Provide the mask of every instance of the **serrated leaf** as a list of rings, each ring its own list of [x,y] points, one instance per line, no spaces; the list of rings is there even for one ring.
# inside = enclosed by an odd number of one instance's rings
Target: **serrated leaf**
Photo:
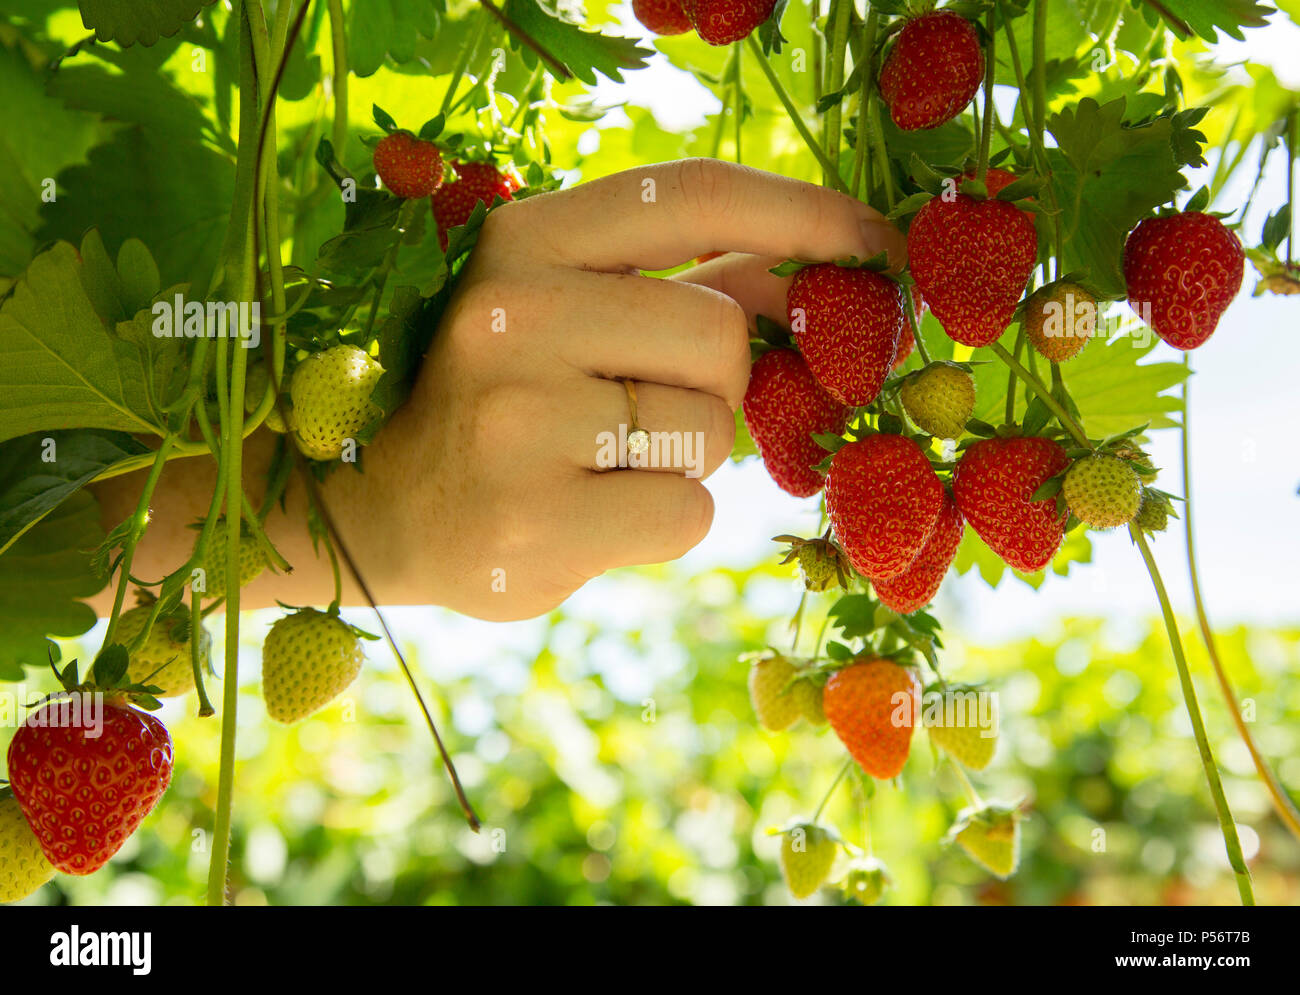
[[[357,76],[366,77],[376,72],[387,57],[400,64],[411,62],[417,57],[420,39],[433,39],[437,31],[439,10],[445,10],[445,3],[427,0],[367,0],[349,5],[346,19],[349,69]]]
[[[1241,28],[1265,26],[1273,8],[1256,3],[1252,0],[1163,0],[1161,5],[1142,5],[1142,10],[1147,22],[1154,25],[1163,21],[1178,37],[1189,37],[1183,26],[1211,43],[1218,41],[1218,29],[1240,41],[1246,39]]]
[[[581,81],[595,86],[598,72],[616,82],[623,82],[622,71],[643,68],[653,51],[639,47],[635,39],[608,35],[586,30],[578,23],[569,19],[553,0],[505,0],[504,12],[514,26],[526,33]],[[534,67],[538,61],[537,53],[512,36],[512,41],[528,67]]]
[[[138,43],[145,46],[155,45],[160,38],[173,36],[186,24],[194,20],[202,9],[215,0],[152,0],[144,4],[136,0],[78,0],[82,22],[87,29],[94,30],[97,39],[102,42],[113,41],[124,47]]]

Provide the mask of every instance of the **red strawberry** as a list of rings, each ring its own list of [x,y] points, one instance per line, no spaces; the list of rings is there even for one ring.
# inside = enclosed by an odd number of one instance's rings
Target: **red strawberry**
[[[713,45],[723,45],[743,39],[771,16],[777,0],[682,0],[682,7],[694,28],[702,39]]]
[[[1214,217],[1197,211],[1145,219],[1129,234],[1123,254],[1123,267],[1130,303],[1166,343],[1185,351],[1199,347],[1212,335],[1221,316],[1242,286],[1245,259],[1238,237]]]
[[[815,377],[831,395],[847,405],[866,405],[876,398],[893,363],[906,320],[901,285],[877,273],[828,263],[806,267],[796,274],[787,293],[787,311],[796,342]]]
[[[873,581],[873,587],[879,600],[894,611],[905,614],[915,611],[930,602],[938,590],[955,556],[963,536],[965,525],[962,516],[950,494],[944,489],[942,508],[930,538],[910,566],[895,577]]]
[[[61,872],[77,875],[90,874],[108,862],[154,807],[170,782],[173,765],[172,741],[165,727],[154,717],[121,704],[103,701],[101,729],[92,720],[99,713],[91,704],[93,697],[87,693],[78,700],[63,698],[32,713],[14,735],[8,750],[8,767],[14,793],[48,860]]]
[[[934,129],[957,116],[972,100],[983,79],[985,64],[977,33],[970,22],[951,10],[927,13],[908,21],[898,35],[885,59],[879,78],[880,91],[894,122],[901,130]]]
[[[665,36],[681,34],[691,29],[691,22],[685,13],[679,0],[633,0],[633,13],[640,23],[655,34]]]
[[[930,538],[943,503],[944,491],[926,456],[915,442],[901,435],[876,434],[846,444],[835,453],[826,482],[826,507],[834,533],[854,568],[863,575],[875,579],[893,577],[906,570]]]
[[[395,131],[382,138],[373,149],[372,165],[386,188],[399,198],[412,199],[431,195],[442,185],[443,177],[442,159],[438,148],[433,142],[422,140],[407,131]]]
[[[915,339],[909,322],[905,322],[898,343],[890,372],[897,372],[906,362],[915,349]]]
[[[754,363],[742,408],[746,424],[771,477],[784,490],[797,497],[807,497],[821,491],[824,476],[812,467],[826,459],[827,451],[812,439],[812,433],[843,433],[853,411],[834,399],[816,382],[800,353],[792,349],[781,348],[768,350]]]
[[[498,170],[495,164],[490,162],[452,162],[458,178],[442,186],[431,198],[432,211],[438,226],[440,242],[445,250],[447,243],[446,233],[449,229],[465,224],[476,206],[480,201],[490,206],[498,196],[507,201],[513,200],[513,193],[520,188],[520,183],[511,173]]]
[[[1037,233],[1030,217],[1011,203],[994,199],[979,200],[959,193],[946,200],[944,195],[932,198],[916,213],[906,238],[912,274],[932,311],[952,340],[977,348],[997,340],[1011,321],[1037,257]]]
[[[953,473],[953,496],[963,516],[991,549],[1013,568],[1025,572],[1034,572],[1048,564],[1063,541],[1066,512],[1057,513],[1054,498],[1031,501],[1032,494],[1047,480],[1063,470],[1070,462],[1064,449],[1055,441],[1037,436],[983,439],[966,449]]]
[[[823,690],[823,707],[831,727],[854,759],[867,774],[880,779],[891,779],[900,773],[907,759],[912,733],[920,703],[920,687],[913,672],[889,660],[865,657],[830,675]]]

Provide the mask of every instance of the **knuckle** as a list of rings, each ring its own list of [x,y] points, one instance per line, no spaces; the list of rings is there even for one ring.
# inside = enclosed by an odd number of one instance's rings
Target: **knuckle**
[[[727,164],[715,159],[697,157],[683,160],[676,165],[676,179],[681,195],[682,207],[695,224],[701,216],[713,217],[724,216],[732,209],[735,192],[735,174]]]

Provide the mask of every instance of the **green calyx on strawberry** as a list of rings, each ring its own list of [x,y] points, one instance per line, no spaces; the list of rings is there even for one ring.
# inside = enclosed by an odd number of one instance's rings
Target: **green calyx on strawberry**
[[[902,286],[875,270],[873,261],[857,266],[822,263],[804,266],[796,272],[787,293],[787,317],[795,340],[814,377],[836,400],[846,405],[861,406],[875,400],[893,366],[906,321]]]
[[[1141,490],[1141,495],[1138,510],[1133,519],[1133,524],[1148,533],[1162,532],[1166,530],[1169,517],[1179,517],[1173,506],[1174,496],[1158,489],[1143,486]]]
[[[263,643],[262,666],[263,698],[270,718],[286,724],[296,723],[322,709],[347,689],[358,676],[365,658],[360,640],[374,637],[343,621],[335,610],[323,612],[310,608],[301,608],[275,621]]]
[[[886,579],[902,573],[910,566],[931,536],[943,504],[943,487],[924,452],[912,439],[898,435],[879,433],[846,443],[833,455],[826,481],[826,507],[835,538],[855,569],[862,575],[874,579]]]
[[[912,220],[907,236],[910,271],[928,306],[951,339],[966,346],[981,347],[997,340],[1013,319],[1038,255],[1037,233],[1031,217],[1009,200],[999,198],[1015,178],[998,170],[987,171],[985,189],[998,192],[982,199],[969,193],[946,191],[927,200]]]
[[[796,899],[805,899],[814,894],[828,879],[841,845],[840,838],[834,829],[812,823],[796,822],[781,831],[780,863],[787,887]]]
[[[359,433],[382,412],[369,399],[384,371],[383,367],[364,350],[353,345],[341,344],[310,355],[293,370],[289,394],[294,405],[289,414],[289,426],[299,447],[306,456],[321,461],[335,460],[342,456],[349,441],[355,443]]]
[[[946,361],[938,361],[905,376],[900,387],[899,394],[908,417],[922,430],[940,439],[954,439],[960,436],[974,409],[976,399],[975,382],[970,365]]]
[[[48,862],[57,870],[74,875],[87,875],[101,868],[120,848],[154,807],[170,782],[173,766],[173,749],[169,733],[157,718],[129,706],[122,692],[99,693],[82,691],[52,699],[29,715],[10,742],[7,759],[13,793]],[[105,671],[125,670],[125,653],[120,646],[110,646],[96,662],[96,671],[103,662]],[[74,660],[61,679],[76,671]]]
[[[1074,281],[1061,280],[1037,289],[1025,302],[1022,317],[1027,339],[1038,353],[1052,362],[1064,362],[1078,355],[1097,331],[1097,299],[1089,290]]]
[[[790,547],[781,561],[783,565],[797,559],[800,573],[806,590],[820,593],[836,587],[847,590],[849,585],[848,578],[851,566],[842,550],[827,537],[808,539],[790,535],[775,536],[773,541],[790,543]]]
[[[726,45],[743,39],[770,17],[776,5],[776,0],[682,0],[682,8],[701,39],[714,46]]]
[[[633,0],[633,12],[638,21],[649,30],[659,36],[672,36],[691,30],[692,25],[683,8],[680,0]]]
[[[964,518],[991,549],[1013,568],[1029,574],[1045,567],[1063,543],[1066,513],[1058,510],[1054,499],[1034,496],[1046,482],[1066,469],[1070,461],[1063,447],[1055,440],[1034,436],[1010,436],[977,440],[963,453],[953,473],[953,496]]]
[[[749,662],[748,687],[752,705],[762,728],[775,732],[785,730],[801,717],[814,726],[824,725],[825,717],[821,707],[822,687],[807,661],[791,659],[773,649],[741,656],[742,662]]]
[[[196,570],[202,570],[202,574],[194,573],[190,584],[206,598],[214,600],[226,596],[228,552],[226,532],[226,518],[221,515],[209,538],[203,561]],[[238,556],[239,584],[241,588],[262,574],[268,565],[267,556],[259,541],[248,528],[245,522],[241,520]],[[197,529],[202,528],[202,522],[192,526]]]
[[[985,689],[970,685],[948,684],[940,689],[926,691],[922,701],[923,722],[933,744],[965,767],[982,771],[991,761],[996,749],[998,734],[997,698]]]
[[[453,161],[451,165],[457,178],[445,184],[431,196],[431,209],[437,225],[440,243],[445,251],[448,245],[448,233],[452,229],[466,224],[477,205],[482,203],[491,208],[499,201],[511,201],[523,184],[509,167],[500,168],[491,159],[483,161]]]
[[[813,439],[816,434],[840,435],[848,425],[853,410],[834,398],[818,383],[799,352],[786,348],[772,348],[760,355],[753,365],[742,408],[747,428],[770,476],[782,489],[796,497],[808,497],[821,490],[825,476],[815,467],[826,458],[826,451]]]
[[[956,117],[972,100],[983,79],[985,64],[978,34],[973,24],[955,12],[944,10],[924,13],[907,21],[885,55],[879,78],[879,90],[894,123],[903,131],[935,128]]]
[[[1220,318],[1240,289],[1244,275],[1245,256],[1237,236],[1213,215],[1195,210],[1148,218],[1140,222],[1128,236],[1123,253],[1123,270],[1130,305],[1167,344],[1182,350],[1195,349],[1211,338]]]
[[[998,877],[1004,879],[1013,875],[1019,861],[1021,812],[1018,805],[991,802],[979,807],[968,807],[961,812],[945,838],[946,843],[956,842],[973,860]]]
[[[151,628],[147,637],[139,648],[131,650],[130,646],[143,631],[153,611],[153,605],[145,604],[122,612],[114,638],[128,649],[129,659],[125,680],[132,685],[155,688],[155,697],[172,697],[185,694],[195,687],[191,642],[192,633],[190,613],[182,606],[160,614]],[[210,668],[210,634],[203,628],[198,634],[200,663],[206,670]]]
[[[16,902],[34,893],[54,876],[56,870],[46,857],[21,808],[12,791],[0,788],[0,903]]]
[[[846,898],[865,906],[873,905],[880,900],[891,885],[892,881],[884,864],[876,858],[868,856],[855,859],[850,863],[840,886],[843,893]]]
[[[920,686],[912,669],[885,658],[861,656],[830,675],[823,691],[823,708],[832,729],[861,769],[874,778],[890,779],[901,773],[908,757],[913,729],[919,720]]]
[[[1096,529],[1107,529],[1126,524],[1138,513],[1141,497],[1141,480],[1130,462],[1105,452],[1098,452],[1075,460],[1065,473],[1061,492],[1070,513],[1084,523]]]
[[[933,599],[956,555],[965,531],[965,522],[950,492],[945,488],[943,492],[942,506],[931,535],[915,558],[903,572],[892,577],[872,580],[872,587],[880,601],[890,609],[901,614],[909,614],[923,607]]]

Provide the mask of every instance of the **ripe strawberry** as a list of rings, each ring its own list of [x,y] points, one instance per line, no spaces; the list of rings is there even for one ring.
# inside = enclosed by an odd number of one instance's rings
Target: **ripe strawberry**
[[[268,714],[278,722],[291,724],[306,718],[325,706],[350,686],[359,674],[364,658],[358,631],[335,615],[304,608],[280,619],[272,625],[263,645],[263,694]]]
[[[995,697],[989,696],[986,700],[994,704],[994,710],[980,715],[980,689],[963,685],[949,685],[941,692],[933,692],[925,696],[923,704],[923,721],[933,743],[965,767],[982,771],[991,761],[996,749],[998,729]],[[981,722],[985,722],[987,727],[981,727]]]
[[[771,16],[777,0],[682,0],[682,7],[699,36],[711,45],[725,45],[743,39]]]
[[[908,21],[898,35],[886,56],[879,77],[880,92],[896,125],[904,131],[935,128],[957,116],[972,100],[983,79],[985,63],[978,36],[973,24],[951,10],[925,13]]]
[[[879,600],[889,608],[901,614],[908,614],[924,606],[932,600],[956,554],[964,533],[965,524],[960,512],[948,491],[944,489],[942,507],[931,535],[913,562],[901,573],[891,578],[874,580],[872,586]]]
[[[1005,879],[1013,874],[1018,864],[1020,837],[1020,814],[1017,808],[996,803],[990,803],[979,809],[967,808],[960,813],[956,822],[949,831],[947,838],[949,842],[955,840],[971,858],[998,877]]]
[[[660,36],[669,36],[683,33],[691,29],[691,22],[685,13],[679,0],[633,0],[633,12],[638,21],[649,30]]]
[[[922,206],[913,219],[907,238],[911,272],[930,308],[951,339],[974,348],[995,342],[1012,320],[1028,278],[1037,260],[1037,233],[1030,217],[1010,202],[993,199],[977,200],[965,194],[955,194],[949,199],[938,195]]]
[[[1213,216],[1197,211],[1145,219],[1129,234],[1123,253],[1123,269],[1131,305],[1169,345],[1182,350],[1196,349],[1212,335],[1220,318],[1241,287],[1244,271],[1244,255],[1238,237]]]
[[[8,749],[8,766],[13,792],[48,861],[61,872],[83,876],[99,869],[115,854],[157,803],[171,781],[174,749],[168,732],[158,719],[111,699],[102,699],[102,712],[93,705],[88,693],[76,708],[72,700],[64,697],[30,714],[14,736]]]
[[[291,380],[290,395],[293,405],[289,415],[290,426],[301,451],[311,459],[330,460],[340,458],[347,440],[352,439],[381,412],[368,399],[384,371],[382,366],[365,351],[353,345],[339,345],[310,356],[296,367]]]
[[[182,606],[169,614],[161,614],[140,649],[130,654],[127,675],[129,682],[162,688],[157,697],[180,696],[193,689],[195,685],[191,655],[191,624],[188,611]],[[142,631],[152,611],[152,606],[143,605],[121,613],[114,637],[115,641],[127,647]],[[206,665],[212,639],[206,630],[200,630],[200,660]]]
[[[769,651],[753,659],[748,676],[748,685],[751,701],[761,726],[770,731],[781,731],[793,724],[800,715],[799,702],[792,692],[797,673],[795,666],[785,657],[773,651]]]
[[[801,823],[783,831],[780,855],[781,868],[789,890],[796,899],[808,898],[819,889],[829,876],[839,848],[838,837],[831,831],[818,825]]]
[[[804,268],[794,276],[787,295],[788,316],[796,342],[814,376],[831,395],[846,405],[865,405],[875,399],[894,362],[905,320],[901,285],[875,272],[825,263]]]
[[[203,594],[205,598],[214,599],[224,597],[226,593],[228,550],[226,538],[226,519],[222,516],[210,537],[202,566]],[[242,524],[239,545],[239,581],[241,587],[249,583],[263,572],[267,566],[266,556],[258,540]]]
[[[826,508],[836,538],[856,570],[868,578],[881,579],[899,575],[914,561],[933,531],[943,503],[943,487],[925,455],[914,441],[899,435],[877,434],[844,445],[833,458],[826,485]]]
[[[864,857],[856,860],[851,864],[841,885],[845,897],[865,906],[876,904],[890,885],[891,881],[885,865],[874,857]]]
[[[797,497],[809,497],[822,489],[823,474],[812,468],[826,458],[827,452],[812,437],[813,433],[842,434],[852,414],[851,409],[837,401],[818,384],[801,355],[795,350],[781,348],[764,352],[754,364],[743,404],[745,422],[769,474],[782,489]]]
[[[938,361],[908,376],[900,389],[900,396],[907,414],[916,425],[929,434],[942,439],[954,439],[960,436],[974,409],[976,399],[975,382],[970,372],[959,364],[947,361]]]
[[[920,703],[920,687],[913,672],[889,660],[864,657],[831,675],[824,688],[823,703],[826,716],[835,733],[861,768],[871,776],[880,779],[893,778],[900,773],[907,759],[913,729]]]
[[[447,233],[451,228],[464,225],[479,202],[491,206],[497,197],[510,202],[521,184],[509,170],[501,171],[493,162],[452,162],[458,178],[454,181],[445,184],[431,197],[431,206],[438,228],[440,243],[445,250],[447,246]]]
[[[1054,362],[1064,362],[1079,354],[1095,333],[1097,312],[1096,300],[1086,289],[1074,283],[1060,282],[1042,287],[1029,297],[1025,306],[1023,323],[1029,342],[1039,354]]]
[[[1032,495],[1044,482],[1064,469],[1070,463],[1063,448],[1055,441],[1040,437],[984,438],[969,447],[959,461],[953,475],[953,495],[963,516],[990,548],[1014,569],[1030,573],[1045,567],[1062,543],[1066,513],[1058,513],[1053,498],[1031,501]]]
[[[408,131],[395,131],[388,134],[378,142],[373,151],[373,167],[386,188],[399,198],[410,199],[430,196],[441,186],[443,179],[443,167],[440,151],[433,142],[420,139]]]
[[[15,902],[29,896],[50,880],[55,875],[55,869],[46,858],[15,797],[10,793],[0,793],[0,903]]]
[[[1096,454],[1076,460],[1070,467],[1065,476],[1062,492],[1070,512],[1087,525],[1101,530],[1127,524],[1138,512],[1141,499],[1141,483],[1137,473],[1128,462],[1107,454]]]

